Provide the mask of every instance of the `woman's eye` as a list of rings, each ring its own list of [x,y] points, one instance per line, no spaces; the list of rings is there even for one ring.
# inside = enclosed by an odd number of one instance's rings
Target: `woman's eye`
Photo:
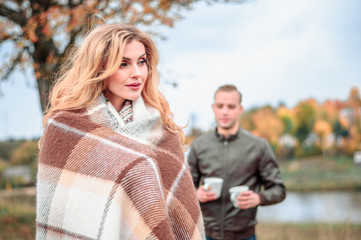
[[[124,62],[122,63],[121,63],[120,67],[126,67],[128,64]]]
[[[140,63],[138,64],[143,65],[147,63],[147,60],[145,59],[143,59],[138,62]]]

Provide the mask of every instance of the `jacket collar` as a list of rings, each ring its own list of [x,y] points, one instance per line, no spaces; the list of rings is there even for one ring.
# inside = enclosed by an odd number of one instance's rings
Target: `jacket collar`
[[[217,126],[215,129],[215,134],[216,138],[220,141],[232,141],[236,139],[237,138],[240,131],[240,127],[238,130],[236,133],[237,134],[231,135],[230,135],[226,138],[225,136],[218,133]]]

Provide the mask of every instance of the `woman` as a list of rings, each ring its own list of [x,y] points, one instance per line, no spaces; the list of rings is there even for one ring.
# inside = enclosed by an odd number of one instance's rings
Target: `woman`
[[[69,58],[53,88],[50,97],[50,106],[44,118],[45,131],[40,143],[40,149],[37,191],[37,239],[190,239],[204,239],[204,232],[202,218],[196,195],[180,143],[183,136],[182,130],[173,122],[168,104],[158,89],[159,77],[157,71],[158,55],[155,45],[148,35],[131,26],[110,24],[97,27],[86,36],[82,45]]]

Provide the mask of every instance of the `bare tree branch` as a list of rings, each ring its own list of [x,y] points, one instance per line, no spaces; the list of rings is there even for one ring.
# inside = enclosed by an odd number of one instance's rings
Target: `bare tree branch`
[[[26,24],[26,20],[24,16],[15,11],[8,8],[2,3],[0,3],[0,16],[2,16],[21,26],[23,26]]]
[[[9,61],[11,62],[7,63],[11,65],[6,69],[4,74],[2,76],[3,79],[8,79],[8,78],[15,68],[19,63],[23,54],[25,50],[25,48],[21,50],[20,50],[15,58]]]

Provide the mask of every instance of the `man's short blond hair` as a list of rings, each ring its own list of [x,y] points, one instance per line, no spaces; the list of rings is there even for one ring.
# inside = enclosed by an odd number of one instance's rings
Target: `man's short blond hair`
[[[235,91],[239,94],[239,101],[241,105],[242,101],[242,95],[240,91],[238,91],[237,87],[231,84],[225,84],[227,85],[223,85],[219,87],[216,91],[214,95],[214,99],[217,93],[222,91],[226,92],[230,92]]]

